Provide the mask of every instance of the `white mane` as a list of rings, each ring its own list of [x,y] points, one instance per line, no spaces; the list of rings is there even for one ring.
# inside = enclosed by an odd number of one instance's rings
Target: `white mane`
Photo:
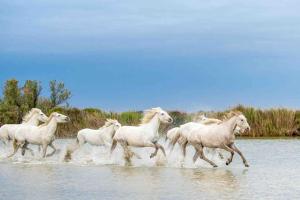
[[[103,128],[105,128],[115,124],[119,122],[118,121],[113,119],[107,119],[105,123],[100,129]]]
[[[23,118],[22,124],[23,123],[25,123],[29,121],[34,114],[41,112],[41,110],[37,108],[32,108]]]
[[[143,118],[141,120],[141,124],[145,124],[151,121],[154,116],[159,112],[163,110],[159,107],[155,108],[154,108],[146,110],[144,112]]]

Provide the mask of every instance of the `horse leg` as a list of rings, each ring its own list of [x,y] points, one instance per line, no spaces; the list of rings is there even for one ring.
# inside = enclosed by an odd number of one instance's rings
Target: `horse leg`
[[[26,151],[27,145],[28,144],[25,140],[25,144],[22,146],[22,150],[21,155],[24,156]]]
[[[228,165],[232,162],[234,154],[234,150],[229,147],[225,144],[224,143],[222,148],[227,151],[231,153],[231,155],[228,159],[226,163],[226,165]]]
[[[165,157],[166,157],[166,153],[164,147],[161,145],[157,143],[156,142],[156,146],[161,150]]]
[[[57,150],[53,144],[52,145],[52,141],[49,145],[53,150],[51,153],[46,155],[46,157],[50,157],[54,155]]]
[[[128,147],[127,142],[123,141],[120,142],[120,143],[123,149],[124,157],[125,161],[127,166],[131,166],[132,165],[131,160],[131,156],[132,158],[133,154]]]
[[[220,159],[224,159],[224,157],[222,153],[220,152],[218,152],[218,155]]]
[[[230,147],[236,152],[239,154],[242,159],[245,166],[245,167],[249,167],[249,163],[248,165],[247,161],[240,150],[234,145],[236,144],[232,144]]]
[[[174,137],[176,138],[173,138],[170,142],[169,147],[171,148],[170,151],[171,152],[172,152],[174,148],[176,143],[180,137],[180,134],[179,134]]]
[[[195,153],[193,157],[193,162],[195,163],[197,160],[199,156],[199,154],[198,150],[194,147],[195,149]]]
[[[31,155],[34,156],[34,154],[32,149],[28,147],[28,143],[26,140],[25,143],[22,147],[22,156],[24,156],[26,151],[26,150],[30,151]]]
[[[186,154],[186,147],[188,143],[189,142],[185,139],[183,139],[180,145],[183,157],[185,158]]]
[[[18,141],[14,140],[13,141],[13,153],[12,153],[8,156],[6,157],[9,158],[15,155],[20,147],[21,145],[16,142]]]
[[[43,144],[42,147],[43,152],[42,153],[42,157],[45,158],[46,156],[46,155],[48,144]]]
[[[155,150],[150,156],[150,158],[152,158],[156,156],[159,149],[163,152],[163,153],[166,158],[166,154],[164,149],[162,145],[158,144],[156,141],[148,144],[145,145],[147,146],[156,148],[155,149]]]
[[[110,156],[111,156],[117,145],[117,140],[115,140],[113,139],[110,151]]]
[[[198,151],[200,158],[212,165],[213,167],[217,167],[217,165],[212,161],[206,158],[203,152],[203,146],[199,144],[194,144],[194,146]]]
[[[156,156],[159,148],[158,147],[154,142],[153,144],[152,144],[155,149],[155,151],[150,155],[150,159]]]

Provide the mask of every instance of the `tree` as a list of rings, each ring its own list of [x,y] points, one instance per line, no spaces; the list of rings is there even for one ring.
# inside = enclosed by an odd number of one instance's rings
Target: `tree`
[[[65,86],[63,82],[57,82],[56,80],[52,80],[51,82],[50,80],[50,90],[51,94],[50,96],[51,106],[54,107],[55,107],[61,104],[65,103],[69,100],[71,96],[71,92],[67,89],[66,90]]]
[[[22,98],[20,90],[18,86],[18,81],[15,79],[10,79],[12,80],[7,80],[4,87],[3,96],[3,104],[5,108],[3,108],[9,112],[7,114],[10,116],[15,116],[16,118],[9,117],[12,119],[8,121],[11,122],[15,122],[20,123],[22,120],[23,111],[22,106]]]
[[[32,108],[37,107],[38,99],[40,95],[42,88],[39,82],[38,81],[28,80],[24,83],[23,92],[24,106],[26,106],[29,111]]]

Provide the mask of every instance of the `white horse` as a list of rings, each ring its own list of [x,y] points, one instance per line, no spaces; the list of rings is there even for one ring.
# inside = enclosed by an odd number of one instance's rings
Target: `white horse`
[[[249,166],[245,158],[239,149],[235,146],[234,142],[235,138],[235,131],[236,127],[239,127],[242,134],[246,130],[250,130],[250,127],[245,116],[239,112],[235,112],[232,117],[218,124],[212,124],[207,126],[203,126],[193,130],[188,133],[183,135],[185,142],[183,143],[189,143],[194,146],[197,150],[197,156],[196,153],[193,159],[195,163],[196,159],[197,161],[198,156],[209,163],[214,167],[218,167],[215,163],[211,161],[206,158],[203,152],[203,147],[214,148],[218,148],[223,149],[231,153],[231,156],[226,163],[228,166],[232,161],[234,152],[238,153],[241,157],[245,166],[249,168]]]
[[[169,115],[167,112],[158,107],[159,108],[153,108],[145,111],[142,119],[142,123],[138,126],[123,126],[117,130],[115,135],[113,138],[113,142],[111,148],[111,154],[119,142],[122,146],[124,151],[124,157],[126,161],[126,164],[131,164],[131,157],[134,155],[139,158],[139,156],[131,151],[128,146],[137,147],[151,147],[155,148],[155,152],[150,155],[150,159],[155,156],[160,148],[164,155],[166,156],[164,148],[159,144],[157,142],[159,138],[158,130],[161,123],[172,123],[173,119]]]
[[[207,125],[215,123],[219,123],[222,122],[221,120],[213,118],[208,118],[204,115],[201,115],[199,121],[197,122],[189,122],[180,126],[181,127],[177,127],[170,129],[167,133],[167,140],[168,138],[170,142],[169,145],[172,151],[177,141],[178,143],[179,141],[179,145],[181,145],[180,142],[182,140],[177,140],[180,138],[180,134],[183,132],[189,132],[194,129],[197,128],[204,126],[202,125]]]
[[[77,136],[76,143],[68,146],[66,152],[65,157],[65,161],[67,161],[71,160],[72,156],[73,153],[83,145],[86,143],[97,146],[103,146],[110,147],[112,143],[112,139],[115,133],[121,126],[121,125],[117,120],[107,119],[105,125],[100,128],[96,130],[92,129],[83,129],[78,132]]]
[[[53,112],[50,116],[48,120],[43,124],[39,126],[23,126],[18,129],[15,135],[13,143],[14,150],[12,154],[7,157],[12,157],[17,151],[20,147],[25,148],[26,148],[28,144],[41,145],[42,147],[43,153],[43,157],[55,155],[53,154],[56,152],[56,148],[53,144],[54,139],[55,141],[55,133],[57,128],[57,124],[60,123],[65,123],[70,121],[70,118],[66,116],[59,113]],[[47,155],[46,156],[47,148],[49,145],[53,150],[53,152]]]
[[[17,131],[19,127],[25,126],[27,125],[38,126],[39,122],[44,122],[48,120],[48,118],[40,109],[36,108],[32,108],[23,118],[22,124],[6,124],[1,127],[0,128],[0,140],[1,140],[5,143],[6,143],[10,140],[14,140],[14,136]]]

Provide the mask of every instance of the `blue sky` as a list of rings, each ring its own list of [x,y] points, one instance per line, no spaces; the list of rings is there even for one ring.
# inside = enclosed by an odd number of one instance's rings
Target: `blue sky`
[[[282,1],[260,0],[242,1],[233,0],[203,1],[195,0],[179,1],[175,0],[159,1],[152,1],[74,0],[70,1],[52,0],[35,1],[31,0],[2,0],[0,11],[0,78],[1,86],[8,78],[16,78],[23,82],[27,79],[41,80],[43,87],[43,95],[48,95],[48,81],[54,79],[63,81],[73,94],[70,105],[81,107],[97,107],[112,111],[139,110],[155,106],[160,106],[167,109],[176,109],[188,111],[209,110],[213,109],[220,110],[239,104],[249,105],[263,108],[278,107],[300,108],[299,76],[300,72],[299,60],[300,44],[300,2],[290,0]]]

